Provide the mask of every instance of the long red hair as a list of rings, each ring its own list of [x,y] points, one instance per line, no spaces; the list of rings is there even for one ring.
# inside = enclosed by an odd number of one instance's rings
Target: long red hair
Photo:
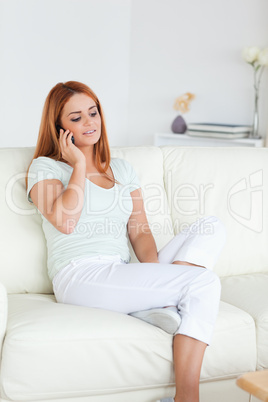
[[[81,93],[86,95],[93,99],[96,105],[101,118],[101,135],[99,141],[94,146],[95,165],[99,172],[105,174],[110,164],[110,151],[103,111],[99,100],[94,92],[85,84],[75,81],[69,81],[65,83],[59,83],[52,88],[47,97],[44,105],[39,132],[36,148],[32,160],[42,156],[49,157],[55,160],[64,161],[61,155],[59,143],[59,135],[56,128],[56,125],[60,125],[61,117],[64,106],[73,95]],[[27,185],[28,172],[27,170],[26,185]]]

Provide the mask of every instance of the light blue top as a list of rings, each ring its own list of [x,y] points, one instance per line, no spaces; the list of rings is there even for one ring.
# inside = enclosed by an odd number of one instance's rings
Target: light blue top
[[[71,260],[79,259],[87,256],[104,255],[119,255],[123,261],[129,262],[130,256],[128,245],[127,230],[126,226],[133,209],[132,199],[130,193],[140,187],[139,181],[133,167],[125,160],[112,157],[110,165],[116,182],[112,188],[108,189],[103,188],[93,183],[85,177],[85,184],[84,203],[81,215],[74,231],[70,234],[64,234],[59,231],[42,215],[42,225],[47,243],[48,259],[47,261],[49,277],[52,279],[60,269],[69,264]],[[56,161],[48,157],[39,157],[33,160],[29,170],[27,192],[28,200],[32,202],[29,192],[37,182],[47,179],[57,179],[61,181],[66,189],[69,182],[73,168],[64,162]]]

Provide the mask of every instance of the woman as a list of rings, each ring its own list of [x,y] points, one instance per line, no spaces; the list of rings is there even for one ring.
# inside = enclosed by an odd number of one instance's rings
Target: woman
[[[103,113],[99,100],[90,88],[80,83],[71,81],[57,84],[49,93],[44,107],[37,146],[28,174],[27,192],[29,201],[34,203],[42,215],[44,232],[47,240],[48,256],[48,271],[53,284],[54,293],[58,302],[108,309],[132,315],[153,324],[174,335],[174,360],[176,384],[175,399],[169,398],[164,401],[193,402],[199,401],[199,379],[204,352],[210,340],[217,314],[220,295],[219,279],[211,270],[222,248],[225,236],[223,225],[214,217],[200,219],[186,230],[173,238],[163,249],[158,252],[146,218],[139,181],[131,165],[122,159],[111,159]],[[130,260],[127,235],[140,263],[128,264]],[[202,230],[209,225],[211,229],[209,234]]]

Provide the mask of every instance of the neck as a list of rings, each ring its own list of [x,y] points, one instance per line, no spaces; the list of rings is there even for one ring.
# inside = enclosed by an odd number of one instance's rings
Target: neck
[[[82,147],[78,149],[85,155],[86,161],[86,165],[89,166],[94,166],[95,164],[94,150],[94,146],[90,146],[92,147]]]

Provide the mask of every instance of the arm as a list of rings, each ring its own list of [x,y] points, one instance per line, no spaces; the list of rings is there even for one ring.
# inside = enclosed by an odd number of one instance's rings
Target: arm
[[[148,223],[146,215],[142,196],[141,189],[137,189],[132,192],[131,193],[133,204],[133,210],[128,222],[128,233],[131,244],[135,253],[137,257],[140,262],[158,262],[157,250],[155,242]]]
[[[55,179],[51,180],[44,180],[37,183],[31,189],[30,194],[32,201],[46,219],[58,230],[63,233],[68,234],[72,233],[80,217],[82,211],[84,200],[85,181],[86,169],[86,161],[84,155],[71,141],[71,134],[68,139],[68,129],[65,133],[61,133],[60,143],[63,157],[72,165],[73,171],[66,190],[60,181]]]
[[[2,345],[4,337],[6,332],[7,318],[7,308],[8,304],[7,297],[7,293],[5,288],[0,282],[0,355],[1,353]]]

